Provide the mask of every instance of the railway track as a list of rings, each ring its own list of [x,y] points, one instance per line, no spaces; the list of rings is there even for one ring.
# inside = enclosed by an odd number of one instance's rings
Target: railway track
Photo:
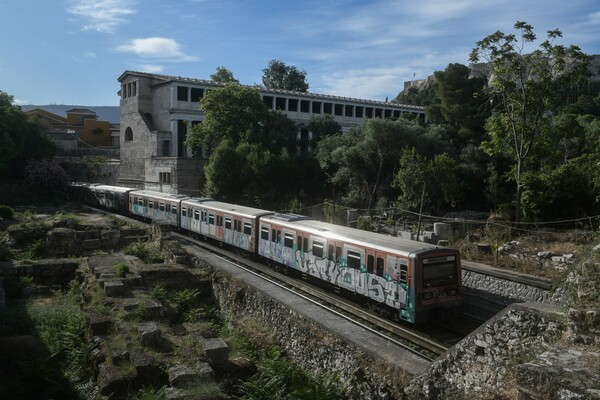
[[[453,343],[441,341],[434,337],[413,328],[404,326],[377,315],[373,315],[371,310],[367,310],[345,298],[329,293],[323,289],[296,278],[277,272],[270,268],[237,254],[228,251],[218,246],[183,235],[173,234],[178,240],[187,242],[199,247],[253,274],[300,296],[380,336],[400,347],[431,361],[447,351]],[[448,331],[444,334],[448,337]],[[439,337],[444,337],[441,333]]]

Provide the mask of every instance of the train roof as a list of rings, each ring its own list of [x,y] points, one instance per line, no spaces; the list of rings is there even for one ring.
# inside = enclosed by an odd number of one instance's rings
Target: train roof
[[[252,218],[266,215],[274,213],[271,211],[245,206],[222,202],[209,199],[205,200],[199,199],[187,199],[182,202],[182,206],[185,205],[191,206],[198,205],[210,210],[219,211]]]
[[[145,190],[133,190],[130,195],[136,195],[152,197],[159,199],[168,200],[179,200],[188,199],[189,196],[181,194],[173,194],[155,191]]]
[[[118,193],[125,193],[125,192],[134,190],[134,188],[132,188],[116,186],[97,184],[90,184],[90,186],[89,186],[91,190],[101,190],[110,191]]]
[[[411,253],[420,253],[435,249],[442,249],[443,247],[418,241],[415,241],[357,229],[314,220],[309,218],[289,219],[284,218],[280,215],[261,217],[262,221],[276,223],[287,227],[300,229],[311,234],[327,239],[339,240],[356,245],[374,248],[384,251],[407,255]]]

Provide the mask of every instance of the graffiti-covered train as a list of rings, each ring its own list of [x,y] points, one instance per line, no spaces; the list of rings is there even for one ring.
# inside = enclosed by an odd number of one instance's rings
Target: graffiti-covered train
[[[95,184],[71,184],[73,191],[84,203],[111,211],[171,225],[182,231],[210,239],[252,255],[268,264],[325,284],[334,291],[348,293],[395,318],[412,323],[425,322],[432,311],[447,311],[455,309],[461,302],[461,259],[457,250],[322,222],[301,215],[285,214],[216,201],[208,198],[196,198],[145,190]]]

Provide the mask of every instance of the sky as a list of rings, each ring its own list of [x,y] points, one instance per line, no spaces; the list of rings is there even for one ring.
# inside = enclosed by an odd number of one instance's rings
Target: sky
[[[13,96],[16,104],[60,104],[110,106],[119,105],[117,78],[126,70],[139,71],[202,79],[209,79],[219,65],[229,69],[243,85],[261,84],[263,70],[273,58],[305,71],[310,92],[374,100],[392,99],[402,90],[404,81],[423,79],[451,63],[469,64],[469,54],[477,41],[498,30],[512,34],[515,21],[526,21],[533,26],[538,38],[544,39],[546,31],[558,28],[564,33],[559,44],[577,45],[587,54],[600,54],[600,0],[362,0],[80,0],[0,0],[0,90]]]

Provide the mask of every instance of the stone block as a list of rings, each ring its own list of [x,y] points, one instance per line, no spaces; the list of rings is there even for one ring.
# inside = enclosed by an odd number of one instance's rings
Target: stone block
[[[225,370],[228,378],[234,381],[240,380],[244,381],[249,379],[256,374],[257,368],[253,361],[249,359],[241,357],[242,358],[236,358],[229,361]]]
[[[207,363],[203,362],[196,365],[196,369],[199,377],[202,381],[206,381],[214,379],[214,371],[212,367]]]
[[[96,250],[101,248],[102,244],[101,240],[99,239],[89,239],[83,241],[82,244],[83,247],[88,250]]]
[[[110,395],[120,398],[126,394],[136,377],[134,371],[119,367],[108,363],[105,363],[100,365],[97,381],[98,390],[101,395],[109,396]]]
[[[112,321],[108,316],[97,311],[92,311],[86,314],[86,321],[90,332],[92,336],[96,336],[108,333],[109,330],[112,325]]]
[[[141,352],[134,352],[130,358],[132,365],[135,366],[138,382],[143,385],[149,385],[160,386],[166,384],[168,380],[166,375],[159,362],[154,357],[147,353]]]
[[[222,365],[227,363],[229,355],[229,348],[227,344],[220,338],[206,338],[200,335],[196,335],[196,339],[202,347],[207,357],[212,364],[218,365]]]
[[[114,296],[118,296],[124,294],[126,289],[126,286],[120,281],[107,281],[105,282],[104,283],[104,289],[105,295],[110,297]]]
[[[152,347],[159,347],[162,342],[162,337],[161,332],[157,324],[151,322],[149,323],[143,323],[138,326],[138,332],[140,336],[140,341],[142,345]]]
[[[193,369],[185,365],[178,364],[168,369],[168,376],[169,382],[172,387],[179,388],[200,379],[200,375]]]

